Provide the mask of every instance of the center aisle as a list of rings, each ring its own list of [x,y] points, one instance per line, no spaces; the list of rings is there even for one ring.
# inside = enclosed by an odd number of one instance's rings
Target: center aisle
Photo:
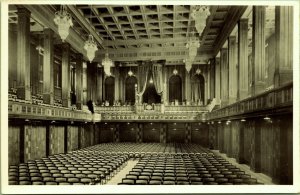
[[[126,176],[138,162],[140,160],[128,160],[127,165],[119,172],[110,180],[105,184],[108,185],[118,185],[116,184],[121,183],[123,178],[126,178]]]

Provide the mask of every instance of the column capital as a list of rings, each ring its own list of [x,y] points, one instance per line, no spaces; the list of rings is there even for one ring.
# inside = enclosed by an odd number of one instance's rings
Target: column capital
[[[248,23],[249,21],[249,19],[247,18],[241,18],[238,23]]]
[[[30,17],[31,13],[29,10],[23,7],[19,7],[21,8],[17,8],[17,15],[20,16],[25,16]]]

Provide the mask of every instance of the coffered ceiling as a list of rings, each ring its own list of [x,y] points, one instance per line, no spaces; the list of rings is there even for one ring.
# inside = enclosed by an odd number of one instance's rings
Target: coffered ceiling
[[[252,12],[248,11],[247,6],[209,6],[210,14],[206,21],[206,26],[200,35],[195,28],[195,22],[191,15],[194,5],[85,5],[81,4],[79,5],[65,5],[71,15],[74,23],[73,30],[81,39],[82,44],[87,40],[89,34],[92,34],[98,46],[98,50],[94,61],[100,62],[103,57],[105,52],[109,52],[111,58],[116,61],[158,60],[166,60],[168,64],[182,64],[187,54],[186,44],[190,36],[197,36],[200,40],[200,45],[196,59],[196,64],[206,63],[209,58],[214,57],[225,43],[228,36],[235,27],[239,19],[246,14],[249,19],[250,30],[251,26]],[[274,7],[268,7],[266,17],[268,30],[267,31],[267,36],[272,33],[274,26]],[[38,20],[36,11],[32,14],[32,21],[31,32],[42,31],[43,25],[46,26],[45,22]],[[43,5],[42,8],[47,11],[49,16],[54,15],[55,12],[60,9],[61,5]],[[16,6],[10,6],[9,19],[9,23],[17,23],[16,10]],[[29,10],[39,10],[33,7],[38,5],[25,5]],[[56,43],[62,42],[59,37],[55,39]],[[251,42],[251,31],[249,31],[249,39]],[[48,18],[49,22],[53,22],[53,18]]]

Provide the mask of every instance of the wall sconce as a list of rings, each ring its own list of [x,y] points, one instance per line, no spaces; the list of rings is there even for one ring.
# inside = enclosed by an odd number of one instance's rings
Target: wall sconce
[[[247,121],[244,119],[239,120],[242,122],[243,122]]]

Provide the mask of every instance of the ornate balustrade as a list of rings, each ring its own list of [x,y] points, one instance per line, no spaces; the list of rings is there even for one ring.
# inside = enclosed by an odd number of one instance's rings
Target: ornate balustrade
[[[165,113],[195,113],[208,112],[208,110],[206,106],[199,106],[185,105],[171,106],[167,105],[166,107],[165,105]]]
[[[186,114],[178,113],[174,113],[166,114],[168,113],[148,112],[143,112],[145,113],[134,114],[136,113],[129,114],[131,113],[124,114],[126,113],[106,114],[101,114],[102,120],[102,121],[107,122],[115,121],[119,122],[126,121],[157,121],[193,121],[206,120],[206,114],[204,113],[200,113],[190,114],[192,113]]]
[[[96,106],[94,109],[96,113],[116,113],[114,112],[121,113],[133,113],[135,109],[134,106]]]
[[[51,120],[61,120],[84,121],[93,121],[97,122],[102,121],[167,121],[185,121],[206,120],[206,114],[208,111],[206,107],[192,106],[166,106],[161,104],[151,105],[149,108],[149,105],[125,106],[100,106],[102,107],[95,106],[94,110],[96,114],[92,115],[88,109],[87,106],[83,106],[83,110],[78,110],[74,107],[70,108],[66,108],[58,106],[53,105],[41,104],[32,104],[31,102],[15,101],[9,101],[8,108],[9,117],[14,118],[34,119]]]
[[[293,83],[289,83],[281,87],[274,89],[268,91],[253,97],[248,98],[227,106],[216,110],[208,114],[207,118],[210,120],[223,118],[224,117],[231,117],[246,114],[250,114],[256,112],[261,112],[265,111],[267,112],[274,111],[277,109],[288,107],[292,107],[293,103]]]
[[[92,115],[91,113],[83,111],[77,110],[73,110],[70,108],[68,108],[53,106],[45,104],[38,104],[40,105],[21,102],[13,101],[9,101],[8,104],[8,113],[9,117],[14,118],[34,119],[53,120],[62,120],[83,121],[94,121],[96,122],[101,120],[101,115],[99,114]]]

